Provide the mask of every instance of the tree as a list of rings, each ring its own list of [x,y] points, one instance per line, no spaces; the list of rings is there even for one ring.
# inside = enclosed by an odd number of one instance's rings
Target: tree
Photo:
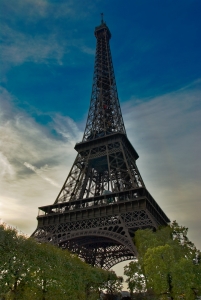
[[[103,286],[110,280],[117,278],[115,273],[92,267],[82,261],[75,255],[66,250],[63,250],[50,244],[39,244],[33,239],[18,233],[18,231],[4,224],[0,224],[0,299],[9,300],[47,300],[53,300],[57,299],[68,300],[96,300],[99,296]]]
[[[34,255],[36,248],[36,244],[32,240],[28,240],[25,236],[18,234],[17,230],[3,224],[0,227],[0,282],[0,294],[10,294],[10,298],[17,299],[17,295],[22,291],[25,285],[25,281],[28,284],[32,279],[31,274],[35,271],[33,260]]]
[[[140,264],[138,260],[136,260],[131,262],[130,261],[129,265],[124,267],[124,276],[125,274],[128,278],[126,280],[127,284],[128,282],[128,287],[130,291],[131,297],[132,297],[134,293],[141,293],[146,291],[146,286],[145,277]]]
[[[143,285],[145,284],[146,288],[152,290],[161,299],[183,299],[192,300],[201,294],[201,275],[200,252],[191,241],[190,242],[187,236],[188,228],[179,225],[174,221],[171,225],[163,228],[160,228],[155,232],[148,229],[144,230],[138,230],[135,235],[135,243],[137,247],[139,255],[138,259],[138,263],[130,263],[125,269],[125,273],[128,277],[127,282],[134,285],[135,291],[139,287],[142,281],[141,278],[144,278]],[[132,282],[136,279],[135,283]]]
[[[112,270],[109,275],[108,280],[103,283],[102,289],[105,293],[104,300],[111,300],[116,299],[116,295],[117,296],[118,294],[119,296],[123,286],[123,278],[120,276],[117,277],[115,273]]]

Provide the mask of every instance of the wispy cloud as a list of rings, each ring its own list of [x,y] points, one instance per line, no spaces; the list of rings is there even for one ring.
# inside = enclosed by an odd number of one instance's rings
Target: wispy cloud
[[[44,127],[34,121],[30,116],[14,107],[12,103],[13,97],[3,88],[0,99],[0,160],[1,168],[0,177],[1,175],[0,188],[1,192],[0,199],[1,208],[0,217],[10,224],[19,226],[24,232],[31,233],[36,225],[35,218],[38,206],[53,203],[68,173],[72,163],[76,155],[72,145],[80,141],[81,134],[73,121],[68,117],[52,114],[50,117],[51,121],[49,126]],[[50,134],[53,129],[54,133]]]
[[[3,0],[2,6],[7,13],[7,15],[12,14],[14,18],[15,16],[22,17],[29,22],[33,22],[42,18],[45,18],[51,15],[52,19],[64,17],[69,17],[73,18],[78,17],[78,13],[80,11],[79,18],[83,17],[87,15],[87,11],[83,11],[79,9],[81,7],[75,3],[82,5],[78,0],[69,0],[62,3],[60,1],[59,3],[55,2],[51,2],[47,0],[18,0],[17,6],[14,0],[7,1]]]
[[[83,2],[70,0],[63,3],[50,2],[46,0],[18,0],[17,6],[14,0],[9,1],[3,0],[2,9],[5,13],[1,17],[1,58],[2,64],[1,71],[4,75],[8,69],[12,66],[23,64],[24,62],[43,63],[52,63],[63,64],[63,60],[66,53],[77,50],[83,53],[90,54],[94,54],[94,50],[87,46],[82,39],[74,36],[72,32],[76,32],[76,28],[74,26],[73,20],[84,19],[89,13],[93,6]],[[50,23],[50,19],[55,21]],[[57,25],[58,18],[59,20]]]
[[[63,115],[55,114],[52,118],[54,123],[54,127],[58,134],[59,134],[64,138],[70,143],[74,144],[77,140],[81,140],[82,136],[82,134],[78,128],[78,127],[74,121],[71,118],[62,116]]]
[[[0,152],[0,167],[1,165],[0,173],[0,177],[5,177],[7,175],[11,176],[15,174],[13,173],[15,173],[13,168],[12,166],[5,155],[4,154]]]
[[[46,62],[50,59],[54,59],[57,63],[62,64],[62,56],[66,53],[68,48],[64,41],[59,41],[54,34],[43,35],[33,36],[30,34],[26,34],[11,28],[10,29],[6,24],[3,28],[4,35],[6,36],[5,42],[3,43],[1,51],[1,58],[4,66],[11,65],[18,65],[25,62],[31,61],[37,63]]]
[[[90,48],[86,46],[82,46],[81,48],[82,52],[86,53],[90,55],[95,55],[95,49],[94,48]]]
[[[48,177],[43,174],[44,169],[47,169],[48,167],[47,163],[44,167],[42,167],[39,169],[30,164],[26,162],[24,162],[24,165],[29,169],[30,169],[42,178],[54,186],[58,187],[59,189],[60,187],[60,185]]]

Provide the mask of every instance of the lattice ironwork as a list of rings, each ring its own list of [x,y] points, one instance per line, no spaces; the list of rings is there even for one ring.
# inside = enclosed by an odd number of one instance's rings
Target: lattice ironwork
[[[137,153],[127,139],[125,135],[121,134],[114,134],[109,136],[103,137],[100,139],[95,139],[89,142],[83,142],[74,146],[78,153],[72,168],[62,189],[55,202],[56,203],[69,201],[101,195],[106,191],[114,192],[127,190],[144,186],[142,178],[138,170],[135,162],[138,157]]]
[[[170,221],[147,190],[137,167],[136,162],[139,156],[129,141],[127,137],[119,103],[109,43],[111,34],[106,24],[102,21],[101,25],[95,28],[95,34],[97,41],[92,93],[89,112],[82,142],[75,145],[75,149],[78,153],[68,176],[60,192],[53,205],[40,207],[40,213],[38,217],[38,226],[33,235],[39,242],[49,242],[64,249],[68,249],[90,264],[96,266],[108,269],[119,262],[136,257],[136,250],[132,240],[136,230],[140,228],[155,228],[159,225],[165,225]]]
[[[111,37],[111,34],[104,21],[101,25],[95,28],[95,35],[97,39],[95,62],[94,71],[91,101],[85,130],[83,138],[83,141],[87,141],[93,139],[104,136],[119,132],[120,133],[126,134],[123,120],[119,103],[112,60],[110,49],[109,41]]]

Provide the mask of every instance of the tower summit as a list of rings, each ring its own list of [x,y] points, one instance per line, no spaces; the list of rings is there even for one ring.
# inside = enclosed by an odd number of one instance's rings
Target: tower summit
[[[95,36],[97,40],[93,81],[91,98],[88,116],[82,142],[76,144],[75,149],[78,153],[68,176],[62,188],[53,205],[39,207],[38,224],[37,228],[32,235],[40,242],[48,242],[73,252],[90,264],[96,266],[108,269],[119,262],[136,257],[136,250],[132,240],[136,230],[140,228],[156,228],[160,225],[165,225],[170,221],[147,190],[135,162],[139,156],[129,141],[127,137],[119,102],[109,42],[112,34],[101,16],[101,24],[95,28]]]
[[[118,97],[111,54],[110,49],[109,41],[111,37],[110,31],[103,19],[102,15],[101,25],[95,28],[95,35],[97,40],[93,82],[91,100],[88,117],[84,134],[83,141],[96,138],[118,132],[126,134],[122,116],[120,107]]]

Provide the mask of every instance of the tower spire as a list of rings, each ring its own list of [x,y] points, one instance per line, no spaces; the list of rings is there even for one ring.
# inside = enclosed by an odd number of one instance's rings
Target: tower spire
[[[113,66],[112,59],[109,42],[111,38],[111,34],[109,29],[103,21],[103,16],[101,13],[101,25],[95,28],[95,36],[97,40],[96,47],[96,52],[94,70],[93,82],[91,98],[89,111],[83,138],[83,141],[85,141],[109,135],[116,133],[121,133],[126,134],[125,128],[120,107],[119,102]]]
[[[104,23],[103,18],[103,13],[101,13],[101,24],[103,24]]]

